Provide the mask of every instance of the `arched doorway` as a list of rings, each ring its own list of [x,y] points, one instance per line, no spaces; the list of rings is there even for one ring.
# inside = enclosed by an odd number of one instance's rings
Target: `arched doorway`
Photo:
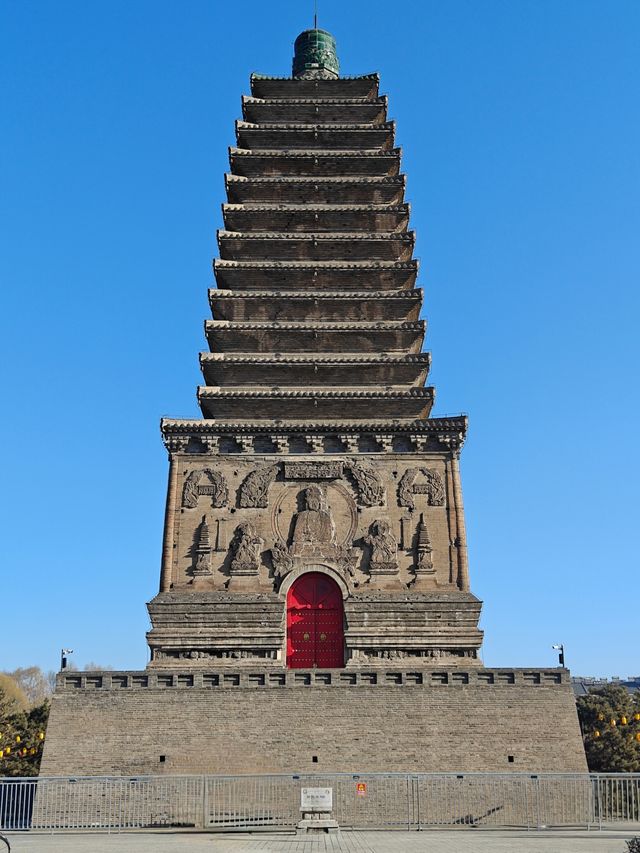
[[[341,591],[337,583],[327,575],[321,572],[308,572],[301,575],[292,585],[287,594],[287,668],[340,668],[344,666],[343,604]]]

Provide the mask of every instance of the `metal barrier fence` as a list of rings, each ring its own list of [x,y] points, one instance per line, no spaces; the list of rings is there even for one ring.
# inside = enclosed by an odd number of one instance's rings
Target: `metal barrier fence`
[[[136,828],[191,827],[224,830],[294,829],[300,817],[300,792],[302,787],[328,787],[333,789],[333,814],[342,828],[418,830],[444,826],[523,827],[530,828],[585,826],[591,828],[640,825],[640,774],[501,774],[475,773],[463,774],[340,773],[291,775],[104,777],[0,779],[0,830],[79,830],[116,831]]]

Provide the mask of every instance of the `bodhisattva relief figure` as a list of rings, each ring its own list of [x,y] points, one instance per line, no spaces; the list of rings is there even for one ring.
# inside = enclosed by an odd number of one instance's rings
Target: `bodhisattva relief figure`
[[[261,550],[265,541],[259,536],[251,522],[244,522],[236,528],[236,542],[234,558],[231,563],[230,570],[230,575],[257,575],[259,570]]]
[[[313,485],[305,489],[303,498],[305,509],[296,515],[294,525],[292,551],[295,555],[310,554],[316,551],[321,551],[323,546],[336,546],[336,531],[334,522],[326,502],[326,497],[320,487]]]
[[[372,533],[364,539],[370,546],[372,551],[371,556],[371,561],[377,563],[388,563],[395,562],[397,558],[397,541],[392,533],[389,522],[385,520],[380,520],[373,523],[371,529]]]
[[[389,522],[385,520],[377,520],[371,526],[371,534],[364,538],[371,549],[371,555],[369,569],[372,576],[380,574],[386,575],[398,573],[397,550],[397,541],[391,530]]]

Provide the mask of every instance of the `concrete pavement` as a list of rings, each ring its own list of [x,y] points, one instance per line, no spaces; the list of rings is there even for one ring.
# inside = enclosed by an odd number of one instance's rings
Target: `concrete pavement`
[[[505,831],[474,830],[413,832],[391,831],[353,831],[311,838],[272,833],[232,834],[158,831],[113,834],[83,833],[66,834],[10,833],[11,853],[258,853],[395,853],[627,853],[626,840],[640,833],[640,828],[626,832],[622,831]]]

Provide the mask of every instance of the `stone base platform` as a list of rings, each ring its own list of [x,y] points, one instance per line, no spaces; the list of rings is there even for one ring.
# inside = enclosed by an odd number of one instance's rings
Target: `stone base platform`
[[[488,669],[475,666],[466,668],[369,668],[342,670],[275,670],[271,667],[132,671],[126,672],[60,672],[52,704],[41,770],[42,775],[113,775],[290,773],[315,771],[492,772],[587,772],[569,672],[565,669]]]

